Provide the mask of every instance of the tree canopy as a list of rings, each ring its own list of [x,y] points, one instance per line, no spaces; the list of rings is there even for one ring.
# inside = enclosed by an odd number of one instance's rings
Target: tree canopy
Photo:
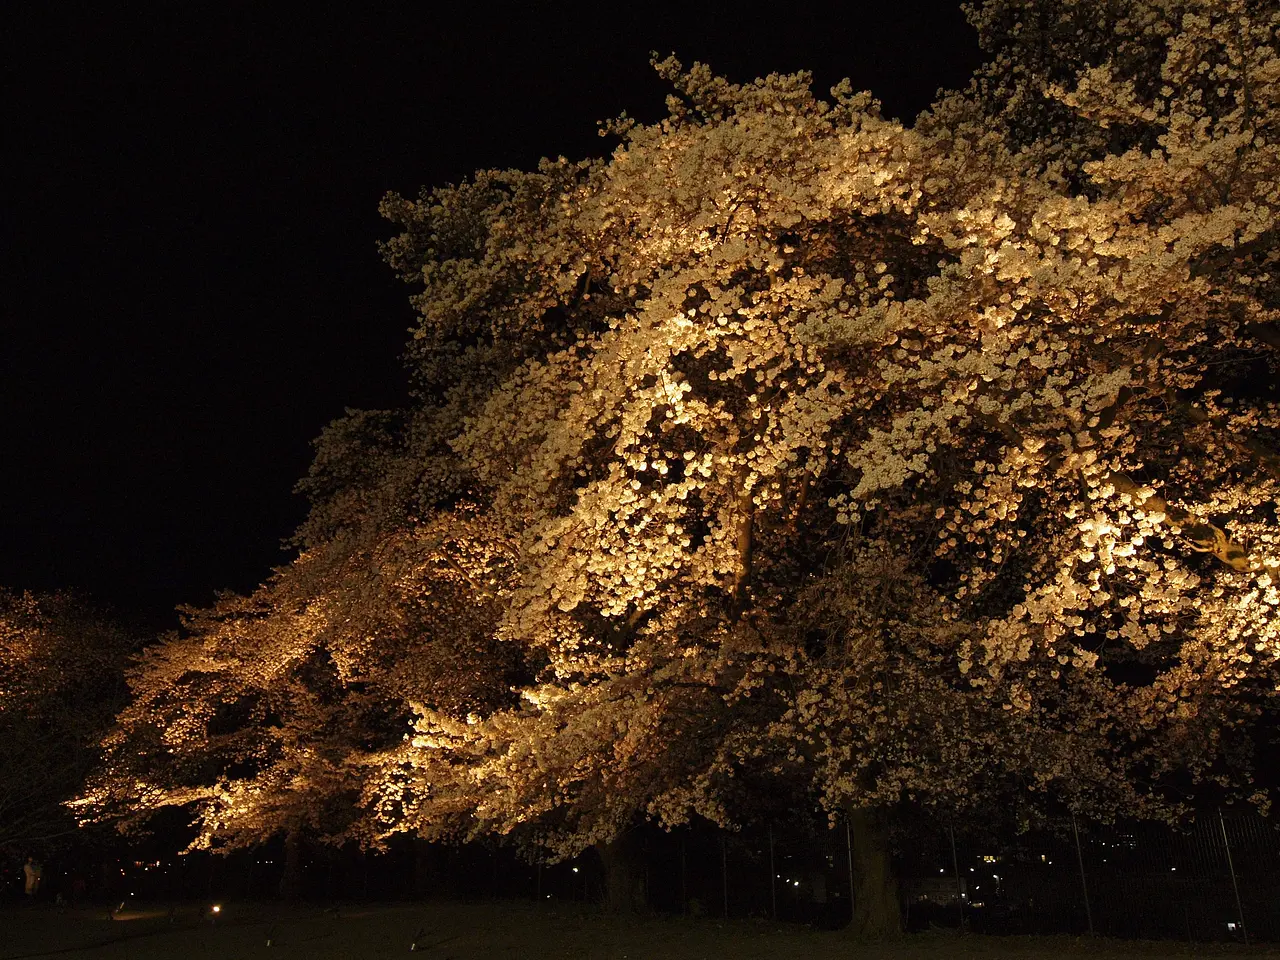
[[[677,825],[696,813],[726,823],[747,802],[744,784],[787,783],[837,815],[862,816],[904,804],[1063,803],[1080,812],[1175,817],[1206,783],[1267,802],[1254,762],[1277,693],[1280,425],[1276,394],[1280,61],[1274,5],[1244,1],[990,2],[969,11],[992,57],[967,90],[946,94],[911,127],[881,116],[875,100],[841,85],[819,100],[804,73],[736,84],[670,58],[655,65],[674,88],[661,123],[618,120],[602,129],[618,146],[602,160],[545,160],[536,171],[482,171],[463,184],[385,199],[382,212],[401,228],[384,253],[415,293],[420,318],[407,354],[418,390],[407,411],[350,414],[320,438],[301,557],[225,620],[212,613],[143,662],[118,737],[155,727],[162,739],[208,758],[213,718],[177,705],[234,698],[177,692],[195,672],[264,691],[248,739],[275,741],[237,774],[225,763],[205,767],[198,792],[133,793],[134,809],[199,799],[205,840],[235,842],[279,823],[244,791],[279,802],[272,783],[359,800],[338,833],[378,844],[397,831],[451,838],[504,834],[558,857],[612,841],[639,815]],[[321,658],[330,693],[298,678]],[[293,730],[334,730],[329,752]],[[355,722],[352,704],[374,700],[379,720]]]

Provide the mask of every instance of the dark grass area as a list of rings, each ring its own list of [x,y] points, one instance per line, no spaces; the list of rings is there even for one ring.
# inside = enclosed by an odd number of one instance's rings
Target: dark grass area
[[[492,958],[579,958],[607,960],[836,960],[843,957],[870,960],[978,960],[1045,960],[1068,957],[1083,960],[1172,957],[1280,958],[1280,947],[1195,944],[1056,937],[996,937],[938,932],[917,934],[892,943],[860,943],[839,932],[819,932],[804,927],[755,922],[606,917],[587,908],[496,902],[476,904],[355,905],[333,908],[227,903],[215,918],[194,906],[144,905],[124,911],[113,921],[102,911],[79,910],[60,913],[48,906],[0,909],[0,960],[34,957],[97,958],[104,960],[194,960],[201,957],[307,959],[400,957],[411,952],[428,960],[486,960]]]

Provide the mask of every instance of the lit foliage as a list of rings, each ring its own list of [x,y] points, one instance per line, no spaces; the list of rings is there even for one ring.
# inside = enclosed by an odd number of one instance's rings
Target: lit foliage
[[[1277,410],[1265,384],[1274,366],[1277,59],[1274,10],[1217,4],[1125,4],[1120,43],[1102,63],[1094,34],[1062,44],[1037,78],[1011,59],[1040,44],[1019,24],[974,89],[947,98],[913,130],[881,119],[870,100],[837,89],[833,106],[812,100],[803,74],[734,87],[700,67],[659,66],[678,89],[660,125],[615,124],[623,144],[602,163],[545,162],[537,173],[481,173],[473,183],[386,204],[405,232],[389,247],[404,274],[422,279],[420,341],[469,336],[544,346],[503,380],[454,442],[496,515],[519,534],[520,573],[497,632],[541,667],[518,708],[460,721],[420,704],[419,736],[395,754],[370,796],[394,800],[387,828],[447,833],[465,812],[470,833],[527,831],[561,855],[610,838],[640,809],[676,823],[695,810],[721,819],[723,793],[736,772],[752,769],[807,778],[829,809],[942,797],[948,804],[1011,790],[1058,795],[1089,812],[1175,813],[1163,786],[1211,778],[1249,782],[1249,724],[1275,693]],[[1019,8],[1056,38],[1097,5]],[[1006,5],[992,4],[974,16],[992,44]],[[1059,150],[1055,117],[1069,118],[1074,142]]]
[[[510,678],[501,669],[504,651],[492,650],[490,600],[476,584],[501,570],[504,558],[484,545],[484,522],[461,508],[444,520],[368,544],[353,536],[308,549],[250,597],[227,595],[210,609],[186,611],[183,633],[145,650],[128,676],[132,698],[104,743],[105,761],[76,805],[88,819],[112,818],[126,831],[141,828],[156,811],[168,807],[193,809],[198,832],[193,846],[228,850],[260,843],[281,832],[338,841],[354,820],[362,758],[400,740],[409,723],[408,697],[429,698],[441,709],[476,710],[509,699]]]
[[[872,99],[837,87],[831,104],[813,99],[803,73],[733,86],[701,66],[657,65],[676,88],[661,124],[612,123],[621,145],[603,161],[545,161],[536,172],[482,171],[469,183],[383,204],[403,232],[385,247],[390,263],[416,284],[418,403],[402,417],[354,413],[326,434],[308,488],[315,500],[304,556],[259,594],[261,630],[203,626],[144,662],[125,729],[154,724],[195,762],[210,751],[209,716],[180,727],[179,684],[192,670],[279,703],[249,737],[273,739],[245,786],[131,795],[138,808],[199,797],[207,833],[270,828],[257,798],[358,790],[363,812],[344,832],[374,843],[405,829],[433,838],[509,834],[561,857],[612,838],[639,812],[676,824],[695,812],[725,821],[742,775],[804,783],[831,812],[913,800],[953,805],[1010,795],[1057,797],[1090,814],[1177,814],[1176,790],[1215,780],[1250,793],[1254,721],[1273,706],[1280,641],[1277,360],[1277,12],[1249,2],[992,3],[971,14],[994,57],[969,90],[946,96],[911,129],[881,118]],[[337,705],[369,696],[386,705],[383,743],[345,720],[330,752],[306,753]],[[312,719],[296,671],[324,648],[336,690]],[[412,708],[415,733],[402,741],[394,718]]]

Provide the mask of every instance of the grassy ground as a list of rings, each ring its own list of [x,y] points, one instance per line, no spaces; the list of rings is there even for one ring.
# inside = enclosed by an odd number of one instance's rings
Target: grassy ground
[[[71,911],[61,914],[48,907],[0,909],[0,960],[40,957],[104,960],[180,960],[263,958],[278,960],[362,960],[406,955],[416,940],[416,954],[427,960],[535,960],[539,958],[572,958],[586,960],[968,960],[1133,960],[1137,958],[1190,957],[1280,960],[1280,948],[1055,938],[959,936],[949,933],[915,935],[891,944],[861,944],[837,934],[764,923],[611,918],[572,908],[511,903],[350,906],[331,912],[318,909],[227,903],[215,918],[201,917],[196,907],[181,908],[171,917],[165,907],[131,909],[111,920],[101,911]]]

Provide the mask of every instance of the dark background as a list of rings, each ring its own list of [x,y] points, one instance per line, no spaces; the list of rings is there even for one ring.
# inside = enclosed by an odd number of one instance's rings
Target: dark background
[[[406,287],[380,262],[375,243],[391,233],[376,208],[384,192],[459,181],[478,167],[530,167],[543,155],[587,156],[604,151],[594,123],[625,111],[646,121],[661,117],[666,90],[648,65],[649,50],[705,62],[737,82],[775,71],[812,70],[820,93],[845,76],[882,99],[886,113],[909,121],[944,86],[961,86],[981,58],[957,4],[931,0],[775,7],[768,18],[736,5],[705,4],[693,13],[647,4],[575,9],[557,4],[459,6],[443,19],[430,3],[312,5],[306,18],[289,16],[295,5],[119,4],[108,10],[47,2],[8,10],[1,32],[5,142],[0,391],[0,586],[80,589],[147,630],[172,626],[175,603],[208,603],[217,587],[249,590],[288,557],[280,545],[302,518],[306,504],[290,490],[308,468],[311,439],[345,407],[395,406],[406,394],[398,356],[411,318]]]

